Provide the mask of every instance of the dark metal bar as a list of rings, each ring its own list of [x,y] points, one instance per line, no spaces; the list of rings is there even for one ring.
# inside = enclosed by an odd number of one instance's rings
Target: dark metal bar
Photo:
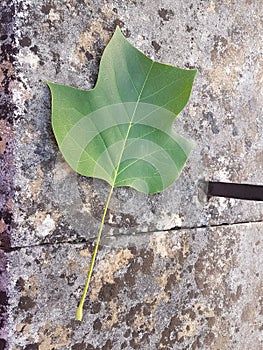
[[[208,199],[212,196],[222,197],[229,198],[233,198],[247,200],[263,201],[263,187],[262,185],[240,184],[234,183],[216,182],[208,181],[208,185],[207,192]]]

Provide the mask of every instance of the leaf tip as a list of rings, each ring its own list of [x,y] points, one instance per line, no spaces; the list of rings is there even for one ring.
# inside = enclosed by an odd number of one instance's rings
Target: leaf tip
[[[121,30],[120,26],[118,24],[115,29],[115,31],[113,35],[114,36],[118,37],[118,36],[122,38],[126,39]]]
[[[116,25],[115,32],[117,32],[122,33],[119,25]]]

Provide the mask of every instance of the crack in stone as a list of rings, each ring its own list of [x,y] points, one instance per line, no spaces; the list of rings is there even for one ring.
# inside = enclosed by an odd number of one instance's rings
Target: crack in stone
[[[224,227],[237,226],[251,224],[258,224],[262,223],[263,225],[263,220],[258,220],[254,221],[246,221],[234,223],[224,223],[213,225],[205,225],[189,227],[178,227],[176,226],[172,228],[168,229],[150,231],[142,232],[138,232],[135,234],[119,234],[112,236],[105,236],[102,238],[106,239],[116,239],[125,237],[129,238],[131,237],[135,238],[139,236],[148,236],[156,233],[177,231],[184,230],[207,229],[211,228]],[[42,242],[42,243],[23,246],[10,247],[6,249],[0,246],[0,251],[4,251],[6,253],[10,253],[14,251],[18,251],[23,249],[39,247],[48,246],[58,246],[66,244],[72,245],[91,244],[95,244],[96,237],[88,239],[83,239],[76,241],[72,241],[50,242]]]

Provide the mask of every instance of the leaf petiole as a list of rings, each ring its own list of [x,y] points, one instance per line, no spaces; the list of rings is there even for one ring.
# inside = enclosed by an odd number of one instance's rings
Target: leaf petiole
[[[96,243],[93,253],[91,263],[90,265],[88,274],[81,299],[76,312],[76,320],[77,320],[81,321],[83,316],[83,307],[87,293],[92,275],[94,266],[95,264],[97,254],[100,241],[103,227],[105,219],[109,205],[111,198],[113,192],[114,186],[112,185],[106,202],[102,218],[101,220]]]

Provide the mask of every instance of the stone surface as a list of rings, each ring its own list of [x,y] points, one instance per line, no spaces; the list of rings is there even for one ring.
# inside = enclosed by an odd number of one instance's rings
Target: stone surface
[[[261,349],[263,344],[262,281],[263,250],[262,243],[262,233],[263,225],[254,223],[208,228],[191,229],[111,238],[100,250],[89,298],[85,305],[83,323],[74,320],[76,307],[88,268],[93,246],[85,244],[63,244],[47,245],[20,249],[9,254],[9,270],[12,276],[10,288],[10,350],[33,349],[70,349],[74,350],[89,349],[146,349],[190,349],[215,350],[233,349],[238,350]]]
[[[262,101],[262,1],[211,1],[90,0],[37,1],[2,0],[1,5],[1,93],[0,147],[1,167],[1,215],[0,219],[1,251],[1,311],[6,312],[6,291],[8,278],[10,304],[8,310],[9,349],[73,349],[213,349],[262,349],[262,224],[263,212],[261,203],[215,198],[203,203],[198,196],[198,182],[203,179],[262,184],[263,156]],[[107,215],[104,236],[89,301],[85,305],[84,323],[74,322],[75,307],[79,299],[103,208],[109,189],[104,182],[79,176],[71,171],[59,154],[51,129],[50,96],[45,81],[49,80],[89,89],[95,84],[101,55],[117,24],[130,42],[149,56],[158,61],[187,68],[197,67],[199,71],[188,106],[175,122],[175,130],[196,142],[196,146],[179,180],[163,193],[149,197],[127,188],[116,189]],[[4,348],[7,335],[6,320],[1,318],[0,348]]]

